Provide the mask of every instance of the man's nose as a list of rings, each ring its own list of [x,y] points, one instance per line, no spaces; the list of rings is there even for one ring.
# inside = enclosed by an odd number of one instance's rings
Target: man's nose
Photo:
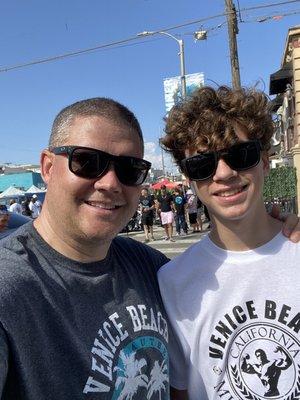
[[[109,165],[103,174],[95,181],[94,186],[96,190],[110,190],[116,192],[120,192],[122,189],[122,185],[117,176],[115,168],[113,162],[110,162]]]

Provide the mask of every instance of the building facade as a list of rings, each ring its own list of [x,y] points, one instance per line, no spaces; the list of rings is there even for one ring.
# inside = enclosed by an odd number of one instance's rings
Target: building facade
[[[281,151],[283,158],[296,168],[297,174],[297,197],[298,213],[300,210],[300,25],[295,27],[290,28],[288,32],[284,51],[281,64],[281,68],[270,76],[270,95],[277,95],[273,101],[273,111],[277,113],[277,128],[279,131],[279,135],[281,142]]]

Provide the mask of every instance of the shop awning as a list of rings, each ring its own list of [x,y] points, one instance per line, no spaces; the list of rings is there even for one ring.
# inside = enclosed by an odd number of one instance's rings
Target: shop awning
[[[292,82],[293,72],[292,74],[292,69],[290,64],[285,65],[285,66],[274,73],[270,75],[270,85],[269,94],[272,95],[280,93],[282,93],[286,90],[286,86]]]

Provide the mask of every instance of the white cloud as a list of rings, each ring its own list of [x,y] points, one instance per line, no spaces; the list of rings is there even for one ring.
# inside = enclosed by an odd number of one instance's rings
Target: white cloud
[[[153,167],[158,169],[162,169],[162,159],[164,162],[166,172],[170,172],[174,173],[177,169],[169,153],[163,152],[163,156],[162,154],[162,150],[159,145],[154,142],[145,142],[144,147],[145,145],[145,153],[144,158],[147,160],[151,162]]]

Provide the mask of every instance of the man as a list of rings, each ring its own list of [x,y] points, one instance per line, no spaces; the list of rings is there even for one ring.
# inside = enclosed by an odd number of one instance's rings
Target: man
[[[164,227],[166,235],[164,239],[167,240],[174,242],[173,237],[172,239],[173,233],[173,224],[174,220],[173,207],[173,198],[171,194],[167,193],[166,187],[165,185],[161,185],[161,191],[157,198],[158,206],[158,211],[160,214],[162,226]]]
[[[186,200],[181,191],[179,188],[175,188],[174,193],[173,199],[175,215],[175,222],[177,235],[180,236],[182,231],[186,236],[188,232],[188,230],[187,224],[185,216],[186,210]]]
[[[39,200],[38,199],[36,194],[33,194],[33,195],[30,202],[29,203],[29,208],[31,212],[31,216],[34,220],[35,219],[39,216],[41,209],[41,204]]]
[[[155,241],[153,231],[153,224],[154,214],[155,204],[153,198],[149,193],[147,188],[143,188],[141,192],[141,196],[139,201],[140,209],[142,214],[142,218],[141,220],[143,227],[145,235],[145,243],[148,243],[150,240],[150,238]]]
[[[181,347],[180,353],[176,347],[170,350],[171,362],[171,384],[175,389],[173,399],[203,400],[208,399],[234,399],[297,398],[299,394],[300,372],[299,365],[300,299],[299,295],[300,279],[299,267],[300,245],[287,240],[283,235],[281,222],[269,216],[265,208],[262,194],[264,179],[269,169],[268,151],[274,130],[268,99],[263,93],[254,90],[204,87],[195,92],[193,96],[173,109],[167,118],[166,133],[162,143],[170,151],[190,182],[201,201],[207,206],[211,220],[211,231],[209,235],[163,267],[158,273],[161,291],[165,306]],[[266,356],[260,372],[253,373],[257,356]]]
[[[11,199],[10,204],[9,211],[13,213],[22,214],[22,208],[21,204],[18,203],[16,199]]]
[[[121,399],[130,398],[140,400],[155,398],[158,392],[161,399],[169,399],[168,378],[168,329],[155,272],[168,259],[157,251],[130,239],[116,236],[133,214],[138,204],[140,189],[151,164],[143,159],[143,137],[137,118],[125,107],[110,99],[96,98],[81,101],[63,109],[55,119],[48,147],[41,155],[41,172],[48,189],[41,213],[37,218],[0,242],[0,399],[32,400]]]

